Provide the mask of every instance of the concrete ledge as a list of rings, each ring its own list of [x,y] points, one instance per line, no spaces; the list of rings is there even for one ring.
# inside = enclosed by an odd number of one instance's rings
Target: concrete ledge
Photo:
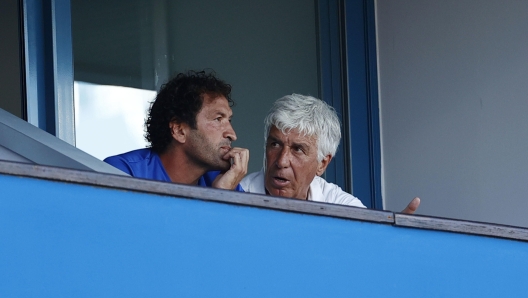
[[[519,240],[528,241],[528,229],[524,228],[502,225],[460,220],[413,215],[399,214],[395,214],[395,226],[396,226],[445,231],[460,233],[488,236]]]
[[[406,227],[503,238],[524,241],[528,241],[528,229],[524,228],[485,223],[414,215],[398,214],[388,211],[380,211],[340,205],[315,202],[309,202],[292,199],[209,188],[184,185],[141,179],[126,176],[106,174],[94,172],[12,162],[0,161],[0,173],[4,174],[88,185],[170,196],[248,206],[291,212],[334,217],[355,220],[389,224],[399,227]]]
[[[225,203],[242,205],[279,210],[301,213],[330,216],[349,219],[392,224],[394,220],[392,212],[372,210],[362,208],[315,202],[310,202],[292,199],[224,190],[148,180],[135,178],[126,176],[105,174],[94,172],[19,163],[0,161],[0,173],[12,175],[43,179],[105,187],[149,193],[173,196]]]

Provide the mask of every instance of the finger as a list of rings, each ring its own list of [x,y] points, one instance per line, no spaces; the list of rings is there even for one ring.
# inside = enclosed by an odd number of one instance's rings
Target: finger
[[[235,154],[239,153],[241,148],[233,147],[235,148],[231,148],[228,152],[227,151],[223,158],[226,159],[233,158]]]
[[[239,152],[239,154],[240,160],[242,165],[247,165],[249,160],[249,150],[245,149],[244,149]]]
[[[242,179],[247,173],[248,159],[246,158],[244,158],[244,154],[241,152],[242,153],[237,153],[235,156],[233,166],[232,164],[232,169],[236,171],[238,176],[239,175]]]
[[[239,166],[241,164],[241,160],[240,155],[237,151],[237,153],[233,153],[235,154],[231,157],[232,161],[232,167]]]
[[[414,214],[418,208],[420,204],[420,198],[416,197],[407,205],[407,207],[400,213],[410,214]]]
[[[226,160],[230,158],[233,158],[237,156],[238,155],[240,159],[242,165],[247,165],[247,164],[249,160],[249,151],[248,149],[235,147],[225,154],[223,158]]]

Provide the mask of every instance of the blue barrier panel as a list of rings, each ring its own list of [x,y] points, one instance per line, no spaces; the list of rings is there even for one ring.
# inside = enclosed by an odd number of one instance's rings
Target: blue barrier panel
[[[161,297],[463,297],[525,297],[525,285],[528,278],[528,242],[437,231],[398,227],[386,224],[282,211],[78,184],[0,174],[0,297]]]

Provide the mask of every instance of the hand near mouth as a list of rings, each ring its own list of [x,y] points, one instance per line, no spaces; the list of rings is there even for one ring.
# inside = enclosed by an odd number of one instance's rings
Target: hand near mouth
[[[226,172],[219,175],[213,182],[212,186],[216,188],[227,189],[231,190],[236,188],[236,187],[244,177],[247,173],[247,169],[249,158],[249,150],[244,148],[234,147],[223,156],[223,160],[231,160],[231,166]]]

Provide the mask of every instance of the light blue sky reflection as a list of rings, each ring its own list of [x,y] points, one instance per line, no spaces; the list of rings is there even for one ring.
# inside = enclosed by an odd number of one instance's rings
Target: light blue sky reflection
[[[138,89],[118,86],[100,85],[77,81],[74,84],[75,117],[76,133],[76,147],[100,159],[113,155],[126,152],[132,150],[146,147],[147,143],[144,139],[144,123],[150,102],[154,100],[156,95],[156,91]]]

